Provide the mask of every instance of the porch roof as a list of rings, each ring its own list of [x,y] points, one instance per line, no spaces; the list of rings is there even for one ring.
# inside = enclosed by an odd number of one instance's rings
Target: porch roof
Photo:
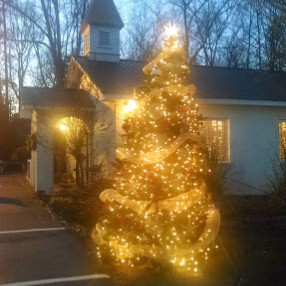
[[[87,108],[94,107],[94,97],[90,96],[88,92],[84,90],[73,89],[61,88],[53,88],[31,87],[23,87],[21,91],[21,103],[23,107],[27,106],[44,107],[51,107],[55,106],[60,107],[74,107],[74,106],[78,107]]]

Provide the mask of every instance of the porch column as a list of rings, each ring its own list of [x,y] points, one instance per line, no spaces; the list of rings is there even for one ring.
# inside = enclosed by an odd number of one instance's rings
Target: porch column
[[[53,165],[53,130],[50,130],[49,126],[38,116],[37,121],[37,139],[36,156],[35,160],[36,162],[35,187],[36,191],[52,192],[53,188],[54,178],[53,179],[54,174]]]

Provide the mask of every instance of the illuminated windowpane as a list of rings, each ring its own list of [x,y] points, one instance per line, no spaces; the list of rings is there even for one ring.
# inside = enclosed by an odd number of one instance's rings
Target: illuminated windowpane
[[[281,121],[279,124],[279,136],[280,140],[279,141],[280,145],[279,143],[280,149],[280,159],[284,159],[285,158],[286,144],[286,121]]]
[[[224,162],[228,162],[230,161],[229,150],[229,139],[228,124],[228,120],[205,120],[204,122],[202,136],[205,137],[206,142],[208,150],[211,152],[216,152],[217,158],[218,156],[219,161]]]

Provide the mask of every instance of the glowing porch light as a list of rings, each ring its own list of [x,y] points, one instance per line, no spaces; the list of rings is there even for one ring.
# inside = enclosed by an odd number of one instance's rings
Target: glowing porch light
[[[59,127],[60,130],[63,131],[67,130],[67,126],[64,124],[60,124]]]
[[[125,112],[127,113],[132,111],[137,108],[137,104],[135,100],[132,99],[131,101],[130,99],[126,105],[125,104],[123,108],[124,112]]]

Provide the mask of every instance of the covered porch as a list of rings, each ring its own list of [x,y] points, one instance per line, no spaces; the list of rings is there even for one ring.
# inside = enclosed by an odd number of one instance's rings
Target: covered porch
[[[89,179],[90,159],[93,155],[93,149],[91,145],[93,141],[93,128],[95,120],[95,108],[97,100],[93,97],[83,90],[48,88],[24,87],[22,93],[21,118],[31,118],[31,133],[28,139],[27,144],[31,152],[31,158],[29,161],[27,178],[36,191],[50,192],[54,190],[55,183],[60,184],[64,182],[83,186],[89,184]]]

